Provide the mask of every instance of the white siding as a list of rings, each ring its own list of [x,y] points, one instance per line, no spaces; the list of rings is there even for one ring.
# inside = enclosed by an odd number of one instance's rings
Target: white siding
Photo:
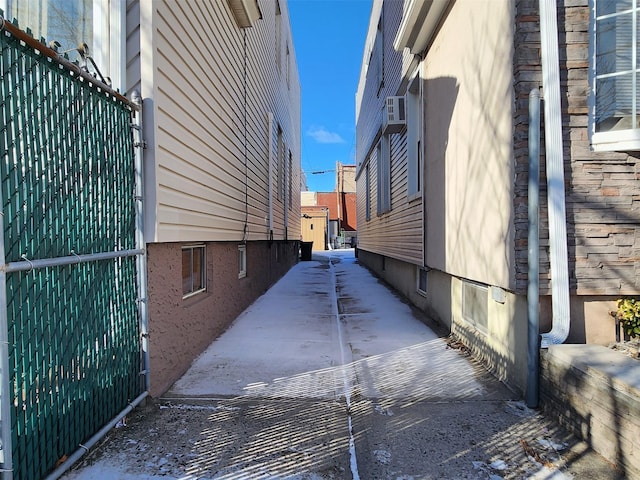
[[[281,0],[283,49],[289,46],[290,81],[287,85],[285,68],[280,74],[276,65],[275,1],[267,0],[259,2],[263,18],[245,31],[237,27],[226,1],[193,0],[186,2],[155,0],[142,6],[140,29],[136,32],[133,18],[138,7],[134,0],[129,4],[128,74],[132,76],[128,84],[135,85],[134,78],[139,67],[145,108],[147,150],[145,158],[146,166],[147,229],[149,241],[241,241],[247,217],[247,240],[263,240],[269,238],[269,181],[277,181],[277,154],[267,148],[277,149],[277,125],[282,128],[287,151],[292,153],[292,205],[275,199],[276,185],[272,183],[274,240],[285,238],[285,208],[288,222],[287,238],[298,239],[300,235],[300,89],[286,2]],[[272,132],[268,131],[268,113],[273,113]],[[245,152],[245,87],[247,100],[246,123],[246,157]],[[269,157],[272,161],[273,175],[269,180]],[[246,34],[246,76],[244,48]],[[135,54],[136,41],[141,53]]]

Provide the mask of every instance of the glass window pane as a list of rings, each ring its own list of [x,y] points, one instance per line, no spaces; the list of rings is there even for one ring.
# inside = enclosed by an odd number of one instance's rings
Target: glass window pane
[[[183,296],[193,291],[192,287],[191,264],[192,253],[191,249],[182,249],[182,274]]]
[[[596,104],[595,118],[596,132],[637,128],[631,116],[638,101],[638,92],[634,95],[634,83],[636,76],[637,58],[633,58],[633,45],[638,43],[637,34],[633,30],[633,20],[638,10],[633,8],[633,2],[629,0],[596,0],[596,7],[597,17],[596,22],[596,63],[595,68],[596,82],[595,86]]]
[[[8,0],[9,16],[17,18],[22,28],[30,27],[36,38],[43,37],[48,41],[57,41],[62,45],[61,50],[76,48],[83,43],[93,46],[93,0],[50,0],[46,1],[38,0]]]
[[[204,247],[198,247],[193,249],[193,292],[204,289]]]
[[[610,15],[614,13],[624,11],[630,9],[632,6],[632,0],[597,0],[596,5],[596,16]]]
[[[616,71],[616,49],[615,26],[615,22],[611,19],[598,22],[597,27],[596,57],[597,75],[604,75],[612,73]]]

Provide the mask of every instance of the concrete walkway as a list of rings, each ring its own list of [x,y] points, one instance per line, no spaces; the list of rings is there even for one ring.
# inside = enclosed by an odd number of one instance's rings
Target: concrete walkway
[[[608,479],[621,478],[606,462],[545,417],[527,409],[513,394],[462,351],[429,328],[428,322],[356,262],[353,249],[314,254],[314,261],[300,263],[241,315],[228,331],[210,346],[165,396],[136,411],[127,420],[127,425],[113,431],[105,442],[64,478],[73,479],[309,479],[391,479],[395,480],[532,478],[549,479]]]

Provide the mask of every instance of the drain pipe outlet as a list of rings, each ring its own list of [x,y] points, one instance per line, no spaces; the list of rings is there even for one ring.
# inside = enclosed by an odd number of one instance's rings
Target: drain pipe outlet
[[[528,137],[529,155],[528,204],[528,287],[527,293],[528,315],[528,368],[526,398],[527,408],[537,408],[539,399],[539,350],[540,346],[539,323],[539,192],[540,170],[540,92],[537,88],[530,91],[529,102],[529,133]]]
[[[546,348],[550,345],[563,343],[568,338],[570,321],[569,304],[570,300],[569,295],[568,264],[563,156],[562,123],[559,70],[557,12],[557,0],[539,0],[540,18],[544,104],[547,186],[547,205],[549,221],[549,231],[553,322],[551,331],[542,335],[541,347]]]

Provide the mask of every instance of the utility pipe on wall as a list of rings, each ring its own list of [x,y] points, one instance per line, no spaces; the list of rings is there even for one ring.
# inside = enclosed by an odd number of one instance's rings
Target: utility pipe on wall
[[[528,197],[528,285],[527,295],[528,315],[528,366],[526,398],[526,403],[529,408],[537,408],[539,399],[539,349],[540,345],[539,324],[539,192],[540,170],[540,93],[538,88],[531,90],[529,97],[529,123],[528,136],[529,158]]]
[[[552,300],[552,331],[542,334],[541,346],[545,348],[552,344],[562,344],[568,336],[570,323],[568,265],[565,201],[561,103],[560,90],[557,17],[557,0],[539,0],[542,56],[545,130],[545,151],[547,182],[547,205],[549,221],[549,230]]]

